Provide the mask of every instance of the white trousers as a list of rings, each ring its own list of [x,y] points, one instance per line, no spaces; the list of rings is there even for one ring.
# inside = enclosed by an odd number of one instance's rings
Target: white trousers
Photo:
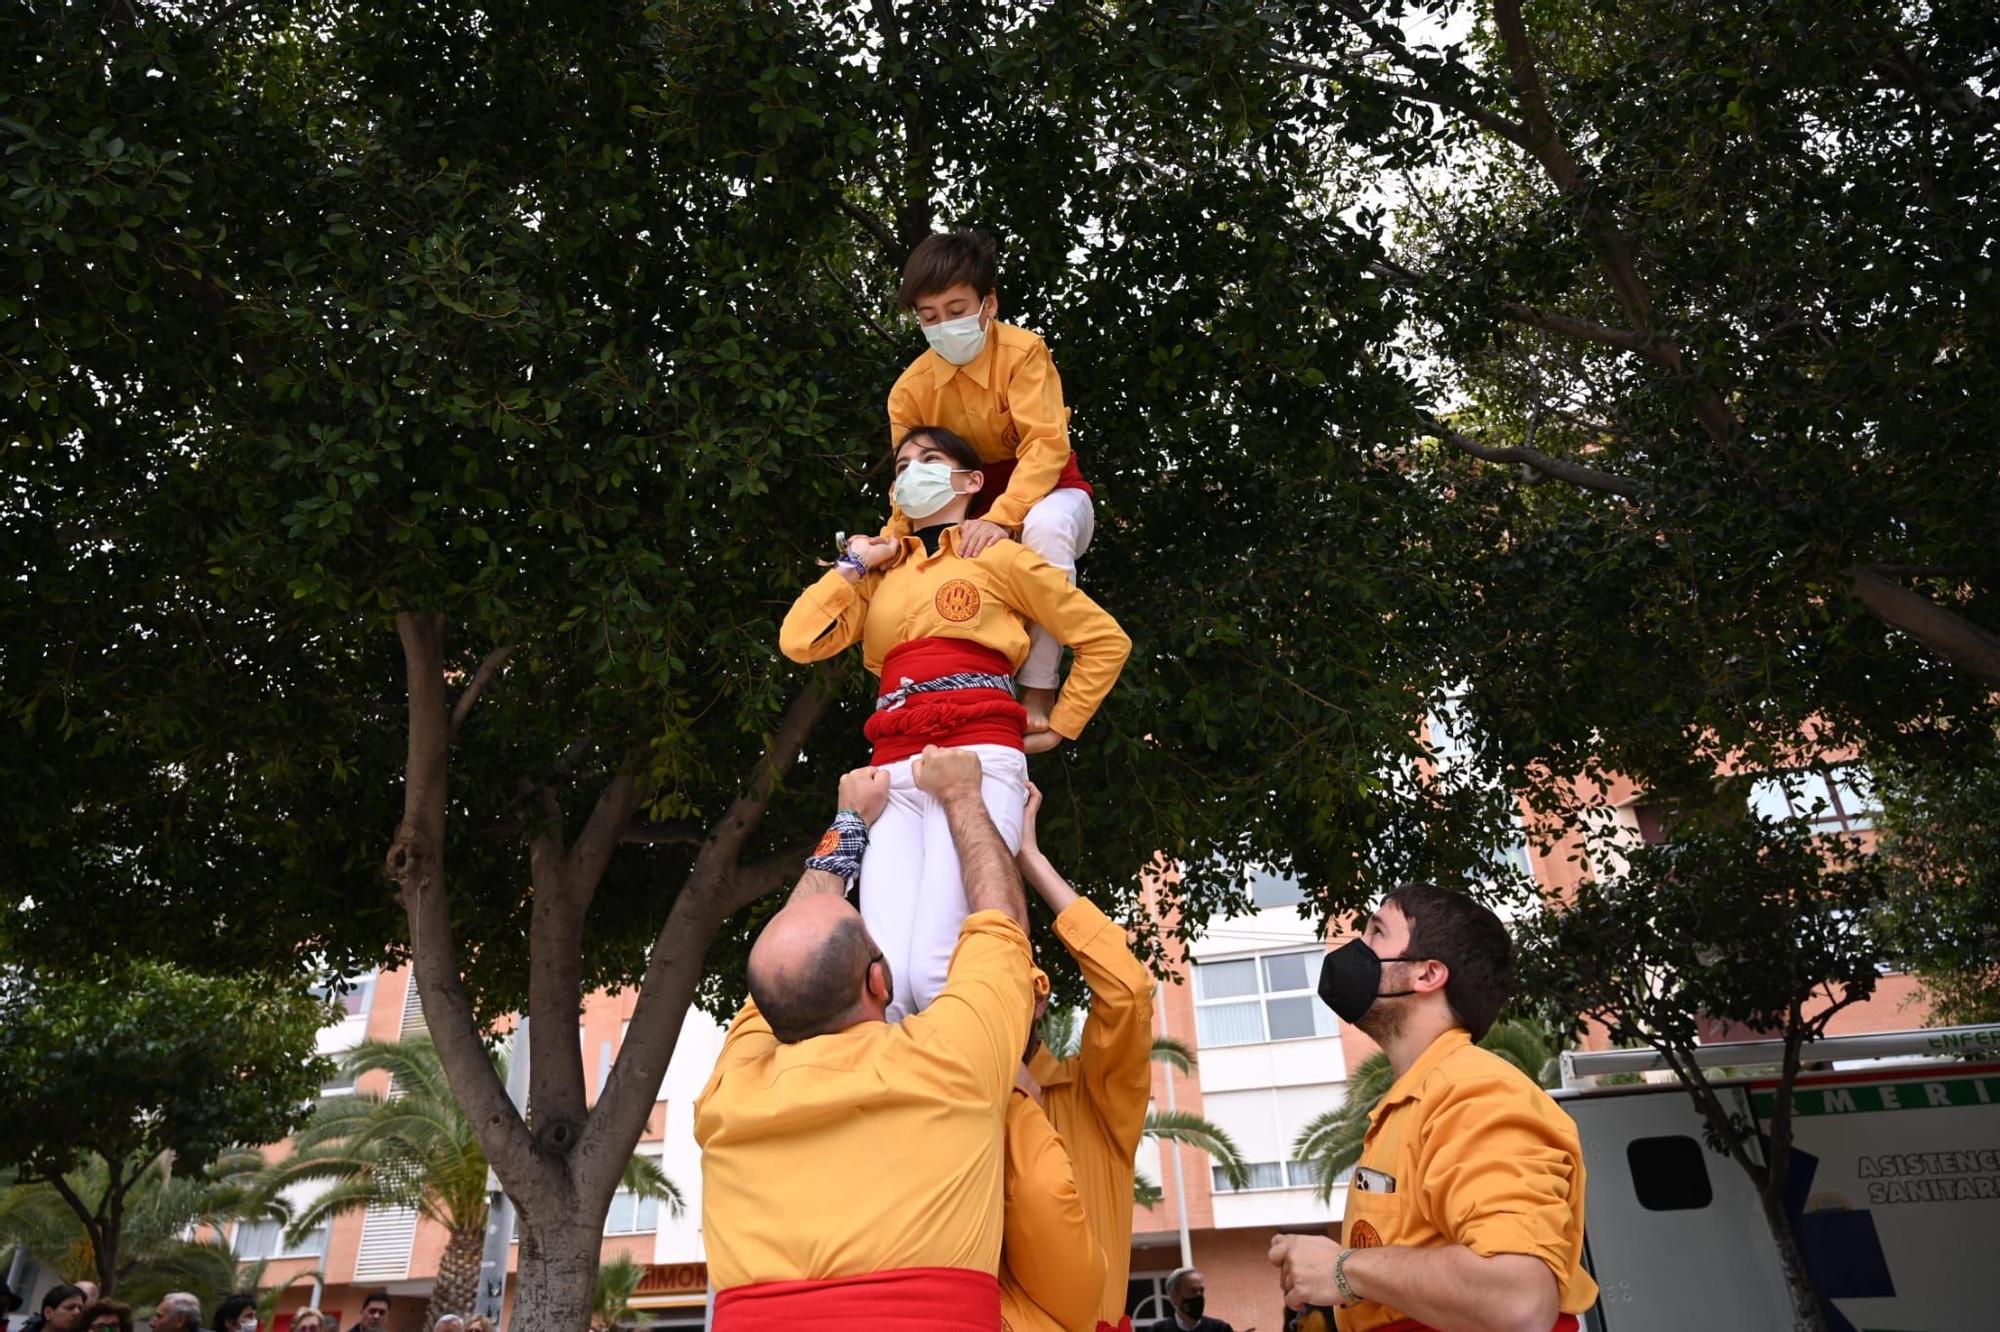
[[[1089,493],[1072,487],[1053,490],[1029,510],[1022,527],[1020,542],[1076,581],[1076,561],[1088,548],[1094,532],[1094,504]],[[1042,625],[1030,623],[1030,653],[1015,678],[1025,688],[1054,688],[1058,682],[1062,645]]]
[[[887,807],[871,829],[860,875],[860,910],[867,929],[891,967],[895,992],[887,1015],[892,1022],[924,1008],[942,990],[967,910],[960,860],[942,805],[914,786],[911,758],[884,766],[891,780]],[[966,747],[981,759],[984,804],[1010,854],[1018,852],[1025,811],[1027,770],[1021,750],[1001,745],[977,744]]]

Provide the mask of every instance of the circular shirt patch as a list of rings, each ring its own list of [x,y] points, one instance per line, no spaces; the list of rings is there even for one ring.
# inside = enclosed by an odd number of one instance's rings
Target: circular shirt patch
[[[1347,1247],[1358,1249],[1381,1247],[1382,1241],[1378,1231],[1366,1220],[1357,1220],[1352,1225],[1346,1239]]]
[[[816,857],[824,857],[830,855],[837,850],[840,844],[840,834],[837,829],[829,828],[825,833],[812,854]]]
[[[934,598],[934,607],[940,617],[949,622],[964,622],[974,619],[979,612],[981,601],[979,590],[971,581],[963,579],[953,579],[939,588]]]

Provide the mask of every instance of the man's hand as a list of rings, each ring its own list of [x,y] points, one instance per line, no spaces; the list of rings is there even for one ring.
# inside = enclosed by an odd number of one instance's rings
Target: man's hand
[[[886,809],[889,792],[889,777],[886,770],[871,766],[866,766],[849,771],[841,778],[838,789],[838,808],[855,811],[871,827]]]
[[[967,749],[943,748],[931,745],[912,764],[912,777],[917,788],[942,802],[969,796],[976,800],[981,798],[982,768],[978,756]]]
[[[1062,741],[1063,737],[1051,730],[1026,734],[1023,739],[1023,753],[1029,755],[1035,755],[1054,750]]]
[[[1291,1309],[1301,1309],[1309,1305],[1330,1308],[1343,1303],[1335,1282],[1335,1266],[1341,1250],[1333,1241],[1317,1236],[1281,1235],[1274,1236],[1269,1253],[1269,1260],[1279,1271],[1285,1302]]]
[[[965,558],[975,558],[995,542],[1009,537],[1008,529],[998,524],[982,519],[969,519],[960,523],[957,545],[958,554]]]

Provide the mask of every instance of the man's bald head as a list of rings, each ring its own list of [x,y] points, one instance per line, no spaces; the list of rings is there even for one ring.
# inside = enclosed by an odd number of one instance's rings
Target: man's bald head
[[[892,987],[888,965],[876,949],[857,911],[840,896],[828,894],[803,898],[786,906],[764,926],[751,951],[747,973],[751,997],[780,1042],[793,1043],[844,1029],[864,1020],[879,1019]],[[871,976],[871,963],[882,967],[878,985]]]

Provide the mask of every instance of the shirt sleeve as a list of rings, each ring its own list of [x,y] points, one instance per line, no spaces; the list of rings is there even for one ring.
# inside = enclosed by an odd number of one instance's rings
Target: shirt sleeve
[[[1027,1093],[1015,1090],[1009,1104],[1006,1125],[1005,1210],[1003,1260],[1016,1285],[1060,1327],[1090,1327],[1103,1292],[1107,1261],[1081,1199],[1068,1150],[1042,1109]]]
[[[1015,468],[1003,493],[994,500],[985,518],[1013,530],[1019,530],[1030,508],[1051,492],[1071,457],[1067,413],[1059,377],[1046,344],[1037,337],[1007,380],[1007,406],[1018,437]]]
[[[1426,1116],[1418,1156],[1421,1204],[1442,1234],[1485,1258],[1504,1253],[1538,1257],[1550,1267],[1560,1289],[1566,1288],[1578,1258],[1583,1178],[1581,1148],[1573,1125],[1552,1100],[1497,1078],[1450,1084],[1441,1103]]]
[[[869,599],[882,575],[873,571],[852,583],[837,569],[829,571],[801,593],[785,617],[780,630],[780,651],[789,659],[803,664],[837,656],[862,637]]]
[[[969,1074],[998,1110],[1014,1083],[1033,1017],[1032,954],[1023,928],[1004,912],[988,910],[966,917],[947,972],[946,985],[923,1011],[903,1020],[905,1031],[918,1040],[939,1043]]]
[[[1079,898],[1056,918],[1057,935],[1078,963],[1092,996],[1076,1064],[1079,1077],[1119,1153],[1129,1159],[1138,1149],[1151,1090],[1153,977],[1131,952],[1124,929],[1087,899]]]
[[[775,1049],[778,1043],[767,1021],[762,1016],[753,1001],[746,1001],[731,1024],[710,1076],[696,1100],[697,1108],[707,1102],[726,1073],[737,1066],[761,1057]]]
[[[1130,655],[1132,641],[1110,614],[1072,583],[1066,575],[1027,547],[1015,545],[1008,560],[996,562],[1008,604],[1074,651],[1070,673],[1050,717],[1050,729],[1069,740],[1076,738],[1107,697]]]

